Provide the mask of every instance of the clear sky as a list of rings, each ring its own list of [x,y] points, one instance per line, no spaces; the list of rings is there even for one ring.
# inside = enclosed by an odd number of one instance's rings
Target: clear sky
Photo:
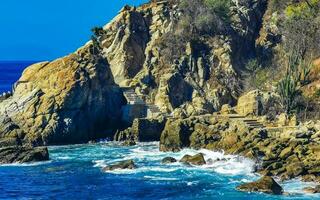
[[[62,56],[72,52],[89,40],[91,33],[91,27],[104,25],[112,19],[125,4],[138,5],[148,0],[0,0],[0,60],[51,60]]]

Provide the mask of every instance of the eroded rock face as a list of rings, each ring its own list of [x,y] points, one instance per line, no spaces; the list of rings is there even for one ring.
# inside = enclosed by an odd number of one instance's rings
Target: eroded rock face
[[[9,146],[7,147],[1,147],[0,150],[0,163],[2,164],[19,163],[23,163],[36,162],[45,161],[49,160],[49,156],[48,149],[45,147],[35,147],[15,146]]]
[[[63,58],[50,62],[39,63],[29,67],[25,70],[17,83],[13,96],[0,103],[0,137],[16,137],[24,143],[30,143],[33,145],[56,144],[65,144],[85,142],[107,135],[98,135],[99,132],[106,129],[111,129],[112,125],[118,120],[120,115],[119,111],[123,102],[122,98],[122,94],[115,84],[107,61],[100,57],[95,57],[89,53],[89,47],[86,46],[75,53]]]
[[[279,195],[283,193],[283,189],[282,188],[273,178],[268,176],[264,176],[259,180],[258,181],[244,184],[237,187],[238,190],[248,192],[261,192],[270,194],[274,194]]]

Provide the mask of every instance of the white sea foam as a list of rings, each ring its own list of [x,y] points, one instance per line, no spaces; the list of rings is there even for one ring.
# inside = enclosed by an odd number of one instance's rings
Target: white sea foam
[[[144,176],[145,179],[149,179],[157,181],[173,181],[180,180],[178,178],[174,178],[164,177],[148,176]]]
[[[64,160],[68,160],[73,158],[69,156],[59,156],[57,157],[55,158],[57,159]]]
[[[94,166],[95,167],[103,168],[107,166],[107,163],[106,165],[105,160],[94,160],[93,163],[95,163]]]
[[[106,173],[113,174],[131,174],[138,173],[134,170],[136,169],[117,169],[115,170],[109,171],[105,171]]]
[[[4,164],[0,164],[0,167],[23,167],[34,166],[45,165],[50,163],[53,161],[44,161],[42,162],[23,163],[18,163]]]
[[[299,179],[291,179],[293,180],[286,181],[281,184],[283,187],[285,192],[288,192],[290,194],[305,194],[305,192],[303,190],[304,188],[309,187],[315,187],[317,184],[313,182],[304,182]],[[316,194],[313,194],[313,196],[317,196],[320,197],[320,195]]]
[[[187,169],[212,170],[217,173],[227,175],[253,175],[254,167],[255,163],[251,160],[240,156],[232,155],[225,155],[224,152],[212,151],[204,149],[198,150],[188,149],[184,149],[181,151],[176,153],[168,152],[160,152],[158,147],[158,143],[139,143],[139,145],[129,150],[129,153],[123,158],[115,159],[111,161],[95,161],[95,167],[105,167],[107,164],[111,164],[120,161],[129,159],[133,159],[139,166],[139,162],[151,162],[160,164],[161,160],[165,157],[169,156],[173,157],[179,161],[183,156],[187,154],[192,155],[199,153],[203,153],[207,164],[202,166],[196,166],[188,167],[180,163],[175,163],[168,165],[170,166],[168,169],[167,165],[162,165],[155,167],[142,166],[135,170],[135,174],[136,173],[148,171],[169,172],[175,171],[181,169]],[[128,172],[132,173],[131,171]]]

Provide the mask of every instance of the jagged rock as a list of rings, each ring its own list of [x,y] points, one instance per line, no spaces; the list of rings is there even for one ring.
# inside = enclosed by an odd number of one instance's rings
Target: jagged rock
[[[199,165],[205,165],[206,163],[206,162],[202,153],[198,153],[200,154],[197,154],[193,156],[187,155],[183,156],[183,158],[179,161],[186,164]]]
[[[9,147],[4,147],[0,148],[0,163],[2,164],[19,163],[23,163],[36,162],[45,161],[49,160],[49,156],[48,149],[45,147],[36,147],[16,146],[7,146]]]
[[[100,57],[96,57],[89,53],[90,49],[90,43],[76,52],[65,57],[51,62],[38,63],[27,68],[15,86],[15,91],[13,96],[0,104],[0,117],[1,127],[5,127],[9,123],[15,126],[8,131],[0,129],[0,136],[5,137],[9,135],[14,135],[25,143],[30,143],[34,145],[57,144],[65,144],[86,142],[92,139],[108,136],[97,134],[113,128],[119,120],[120,114],[120,109],[123,101],[121,92],[115,84],[108,63]]]
[[[175,158],[171,157],[166,157],[162,159],[162,164],[168,164],[177,162],[177,160]]]
[[[282,188],[273,178],[268,176],[265,176],[255,182],[247,183],[241,185],[237,187],[238,190],[248,192],[261,192],[270,194],[274,194],[279,195],[283,193],[283,189]]]
[[[161,77],[158,94],[155,98],[155,104],[165,111],[172,111],[176,108],[180,106],[184,103],[192,100],[192,96],[193,90],[192,86],[186,81],[183,78],[179,73],[176,73],[172,74],[168,74]]]
[[[122,161],[111,165],[103,168],[103,171],[111,171],[121,169],[135,169],[136,167],[136,166],[133,160],[124,160],[126,161]]]

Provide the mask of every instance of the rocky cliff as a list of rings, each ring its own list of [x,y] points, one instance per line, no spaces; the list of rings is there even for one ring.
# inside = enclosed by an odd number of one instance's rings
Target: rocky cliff
[[[38,63],[26,69],[16,84],[13,95],[0,102],[0,137],[12,137],[34,145],[75,143],[113,136],[121,120],[121,106],[125,104],[121,88],[133,88],[136,94],[142,97],[144,102],[158,106],[163,113],[179,118],[208,114],[221,109],[224,104],[234,105],[245,87],[243,74],[248,71],[247,66],[253,58],[267,59],[270,54],[274,54],[271,60],[282,56],[278,47],[281,43],[281,31],[278,25],[279,14],[283,14],[283,5],[276,7],[274,1],[262,0],[231,0],[215,5],[215,1],[155,0],[138,7],[125,6],[112,21],[102,28],[95,28],[92,40],[74,53],[51,62]],[[273,86],[268,81],[263,82],[270,88]]]
[[[17,138],[23,143],[30,143],[34,145],[79,143],[105,136],[99,135],[112,128],[112,124],[119,119],[122,102],[122,94],[115,83],[107,61],[103,58],[99,57],[95,57],[89,53],[89,47],[85,46],[74,53],[63,58],[50,62],[39,63],[31,66],[26,69],[19,80],[15,85],[15,90],[12,96],[0,103],[0,136]]]
[[[134,87],[137,94],[142,94],[148,103],[156,104],[164,112],[170,113],[175,111],[187,116],[209,113],[220,108],[224,104],[234,102],[238,95],[239,88],[239,78],[237,74],[250,49],[254,45],[266,5],[266,1],[249,0],[242,2],[234,1],[232,5],[232,15],[231,20],[221,32],[206,34],[199,33],[197,39],[193,38],[180,44],[172,51],[179,51],[179,54],[172,52],[176,57],[169,58],[171,53],[166,52],[173,47],[165,47],[171,45],[175,46],[177,35],[172,33],[179,29],[179,22],[187,12],[181,6],[179,1],[153,1],[138,8],[125,6],[114,19],[101,30],[96,36],[96,40],[90,42],[74,53],[51,62],[38,63],[26,69],[17,83],[13,95],[0,103],[0,137],[16,137],[22,141],[36,145],[74,143],[85,142],[89,140],[112,135],[104,132],[112,129],[112,125],[120,121],[120,108],[124,101],[119,87]]]

